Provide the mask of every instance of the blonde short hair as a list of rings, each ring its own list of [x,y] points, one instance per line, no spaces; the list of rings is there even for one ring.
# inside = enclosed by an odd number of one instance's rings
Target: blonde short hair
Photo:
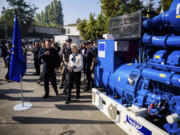
[[[79,49],[78,45],[74,43],[72,45],[71,43],[71,48],[75,47],[75,48]]]

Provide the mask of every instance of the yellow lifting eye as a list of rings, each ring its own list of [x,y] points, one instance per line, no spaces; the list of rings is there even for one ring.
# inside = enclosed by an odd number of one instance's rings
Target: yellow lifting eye
[[[165,77],[167,76],[164,74],[159,74],[159,76],[164,78]]]
[[[155,58],[158,59],[161,57],[158,55],[156,55]]]
[[[120,75],[118,78],[118,82],[120,82]]]
[[[126,64],[130,66],[133,64],[131,63]]]

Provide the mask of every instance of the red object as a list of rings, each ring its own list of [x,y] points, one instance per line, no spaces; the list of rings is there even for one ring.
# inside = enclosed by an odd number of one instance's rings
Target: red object
[[[148,109],[148,114],[150,111],[154,106],[154,103],[153,105],[152,103]]]

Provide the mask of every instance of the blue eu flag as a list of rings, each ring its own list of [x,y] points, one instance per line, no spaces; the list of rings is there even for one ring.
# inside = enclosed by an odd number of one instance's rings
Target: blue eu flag
[[[16,81],[16,82],[20,82],[22,77],[23,77],[26,70],[26,63],[25,58],[23,54],[22,44],[21,37],[20,28],[19,28],[17,15],[15,15],[14,29],[13,36],[13,44],[11,52],[11,59],[10,64],[9,77],[10,79]]]

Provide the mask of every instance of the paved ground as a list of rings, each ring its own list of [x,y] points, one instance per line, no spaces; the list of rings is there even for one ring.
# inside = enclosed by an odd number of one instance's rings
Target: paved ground
[[[28,57],[27,72],[23,79],[24,101],[29,102],[33,105],[31,109],[25,111],[17,112],[13,110],[13,106],[21,102],[21,97],[20,84],[15,82],[6,82],[4,79],[7,69],[3,67],[4,65],[2,58],[0,58],[0,120],[0,135],[125,135],[125,133],[117,126],[112,122],[102,113],[91,104],[91,92],[82,92],[80,100],[75,100],[75,93],[73,93],[72,103],[68,105],[64,105],[65,96],[60,95],[56,96],[51,86],[50,89],[50,98],[44,100],[42,97],[44,93],[43,89],[43,85],[35,84],[39,76],[33,76],[34,71],[33,64],[30,60],[32,57],[29,52]],[[60,89],[59,93],[63,91]]]

